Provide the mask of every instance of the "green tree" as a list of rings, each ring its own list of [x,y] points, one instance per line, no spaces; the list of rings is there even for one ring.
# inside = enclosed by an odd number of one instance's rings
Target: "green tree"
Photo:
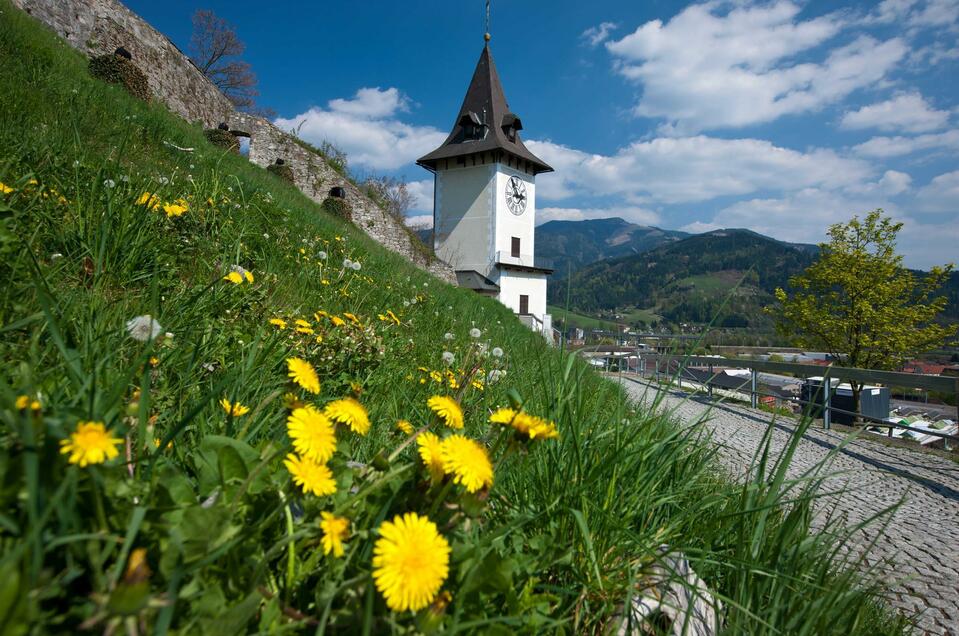
[[[926,276],[918,277],[902,265],[902,256],[895,253],[897,235],[904,224],[894,222],[879,208],[860,220],[857,216],[847,223],[834,224],[828,229],[829,242],[820,244],[820,257],[802,273],[790,279],[791,293],[779,288],[774,292],[779,304],[768,309],[776,320],[777,331],[797,346],[827,351],[844,366],[888,370],[898,369],[908,358],[941,345],[956,333],[956,327],[939,324],[934,320],[945,307],[947,298],[937,294],[953,268],[952,264],[933,268]],[[854,381],[851,385],[857,411],[863,383]]]

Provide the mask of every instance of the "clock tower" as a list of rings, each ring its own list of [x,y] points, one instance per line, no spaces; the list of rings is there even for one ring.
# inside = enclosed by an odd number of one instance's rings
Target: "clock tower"
[[[417,163],[434,173],[434,248],[436,255],[454,267],[459,285],[496,298],[515,312],[525,324],[552,340],[551,317],[546,310],[546,283],[552,271],[535,257],[535,176],[553,169],[525,147],[519,134],[523,127],[520,117],[510,110],[487,42],[481,54],[461,107],[448,137],[441,146],[419,159]]]

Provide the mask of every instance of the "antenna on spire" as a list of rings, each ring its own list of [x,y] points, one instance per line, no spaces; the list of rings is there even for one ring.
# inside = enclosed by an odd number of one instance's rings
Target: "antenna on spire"
[[[486,27],[484,37],[485,42],[489,42],[491,38],[490,31],[490,0],[486,0],[486,4],[485,25]]]

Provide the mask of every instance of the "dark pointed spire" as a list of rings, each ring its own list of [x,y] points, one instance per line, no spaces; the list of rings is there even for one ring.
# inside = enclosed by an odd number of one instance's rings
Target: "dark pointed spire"
[[[450,135],[440,147],[419,159],[416,163],[434,171],[438,160],[455,158],[488,151],[501,150],[511,155],[518,160],[528,162],[533,173],[549,172],[553,169],[527,149],[523,143],[519,133],[522,128],[522,122],[518,116],[510,112],[488,43],[484,47]]]

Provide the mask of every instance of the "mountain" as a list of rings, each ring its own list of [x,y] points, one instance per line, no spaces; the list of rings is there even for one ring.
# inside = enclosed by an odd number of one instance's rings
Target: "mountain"
[[[715,230],[665,242],[641,254],[595,262],[574,273],[569,281],[570,301],[573,308],[586,312],[609,310],[640,309],[652,311],[671,322],[707,323],[718,315],[719,324],[731,327],[766,327],[770,323],[761,308],[772,301],[772,291],[778,286],[785,286],[790,276],[799,272],[813,262],[816,253],[814,246],[788,244],[745,229]],[[550,285],[551,301],[561,305],[567,292],[567,284]]]
[[[550,221],[536,228],[536,252],[538,257],[553,261],[554,279],[565,278],[569,271],[576,272],[586,265],[602,260],[643,253],[664,244],[680,240],[690,235],[684,232],[634,224],[619,218],[577,221]]]

